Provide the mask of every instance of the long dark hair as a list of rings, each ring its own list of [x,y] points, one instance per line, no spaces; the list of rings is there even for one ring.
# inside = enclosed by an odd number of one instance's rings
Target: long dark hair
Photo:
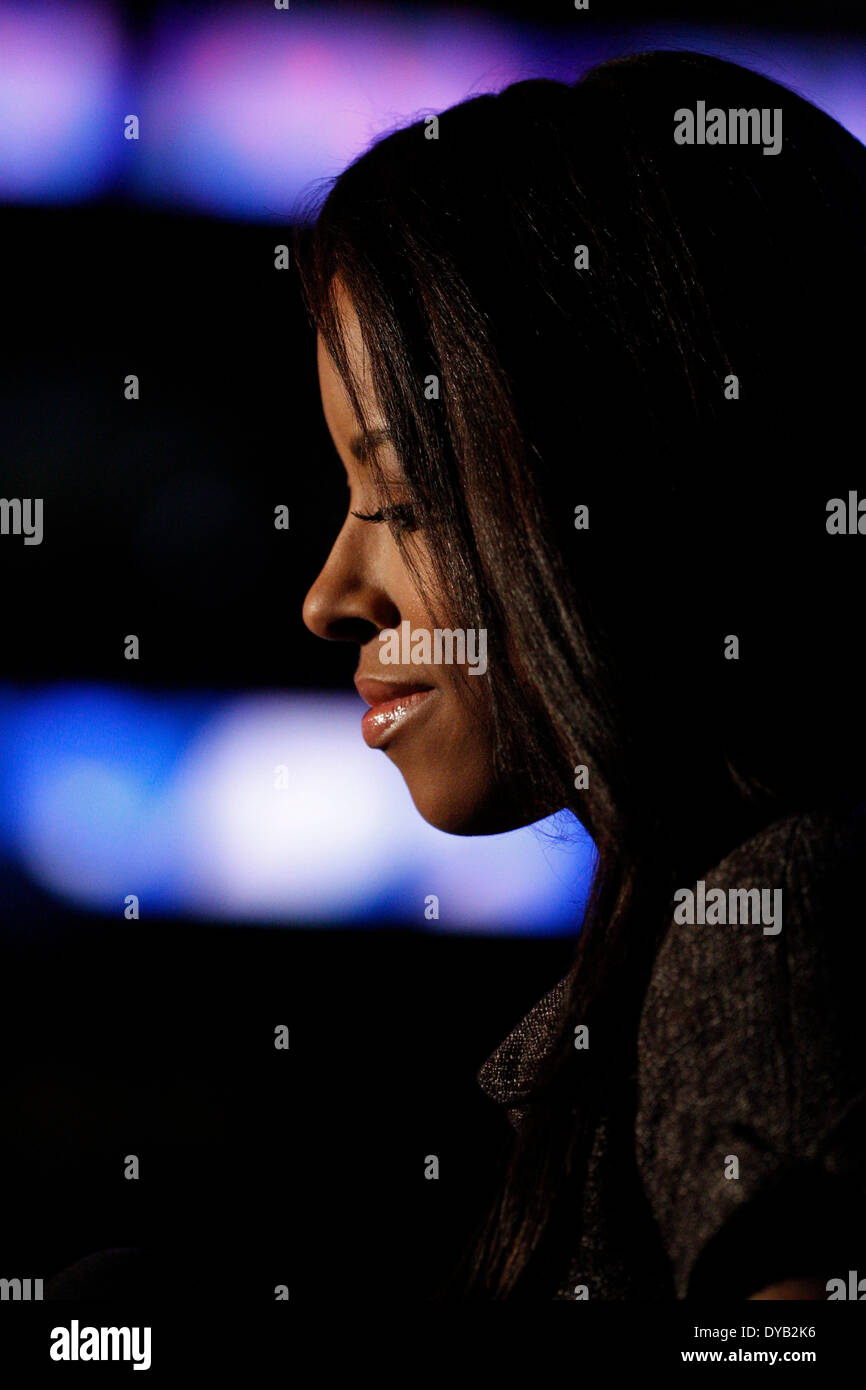
[[[866,151],[832,119],[786,89],[737,65],[689,52],[655,52],[604,63],[573,84],[534,79],[462,103],[439,116],[437,139],[423,119],[378,141],[339,177],[296,245],[306,303],[363,419],[339,327],[336,281],[348,289],[360,321],[379,403],[392,432],[439,580],[466,625],[488,628],[490,714],[502,779],[522,778],[529,807],[570,807],[595,840],[599,863],[578,943],[562,1033],[530,1096],[493,1211],[479,1237],[466,1292],[484,1297],[550,1296],[575,1229],[590,1148],[606,1093],[635,1069],[637,1024],[650,970],[676,886],[686,886],[758,827],[801,808],[850,805],[863,791],[859,610],[850,606],[862,564],[857,538],[827,534],[827,502],[856,488],[862,446],[858,350],[866,305]],[[676,144],[675,111],[708,108],[782,110],[783,146]],[[574,1052],[575,1023],[590,1025],[591,1049]],[[588,789],[574,790],[576,766],[589,768]],[[589,529],[575,528],[575,507],[588,507]],[[725,658],[728,637],[739,638],[739,660]]]

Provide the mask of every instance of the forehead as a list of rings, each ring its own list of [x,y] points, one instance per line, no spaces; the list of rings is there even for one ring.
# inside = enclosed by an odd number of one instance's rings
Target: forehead
[[[369,361],[363,340],[359,320],[350,296],[338,281],[335,286],[340,324],[350,365],[364,408],[371,418],[377,414]],[[343,432],[358,425],[348,393],[336,366],[326,348],[322,336],[317,334],[317,363],[321,395],[327,422],[332,429],[337,427]]]

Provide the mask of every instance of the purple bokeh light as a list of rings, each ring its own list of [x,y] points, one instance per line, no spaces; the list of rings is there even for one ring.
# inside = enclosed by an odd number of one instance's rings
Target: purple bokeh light
[[[785,84],[829,112],[861,140],[866,142],[866,46],[860,39],[763,31],[737,31],[684,23],[600,29],[577,12],[556,30],[521,25],[494,13],[380,6],[240,9],[223,3],[200,8],[166,7],[149,34],[127,48],[115,12],[100,3],[0,2],[0,196],[13,201],[68,202],[110,190],[162,206],[241,220],[283,223],[308,210],[317,190],[382,133],[477,94],[498,91],[513,81],[536,76],[572,80],[593,63],[629,52],[661,48],[692,48],[741,62]],[[125,141],[122,126],[126,114],[140,117],[140,140]]]
[[[73,5],[59,0],[49,6],[37,3],[0,3],[0,196],[9,201],[72,202],[98,194],[110,186],[123,154],[122,112],[121,103],[123,54],[122,35],[112,14],[104,5],[81,3]]]

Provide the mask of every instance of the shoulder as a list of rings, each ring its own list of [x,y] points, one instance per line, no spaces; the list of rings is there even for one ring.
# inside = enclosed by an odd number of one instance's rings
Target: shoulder
[[[728,1037],[731,1025],[740,1034],[754,1024],[766,1033],[768,1006],[780,1025],[792,1009],[808,975],[808,991],[836,976],[840,988],[849,977],[844,968],[863,954],[864,933],[854,930],[861,911],[859,877],[866,855],[866,817],[815,813],[779,820],[733,851],[698,883],[682,886],[692,897],[671,920],[657,953],[641,1015],[640,1041],[645,1077],[669,1067],[677,1049],[698,1036],[710,1042],[716,1032]]]
[[[862,1145],[850,1143],[853,1113],[862,1121],[866,1075],[858,1034],[864,949],[859,885],[866,835],[862,816],[815,813],[781,820],[740,846],[705,877],[701,898],[680,920],[672,920],[659,948],[642,1010],[638,1054],[637,1156],[644,1186],[665,1238],[682,1297],[699,1252],[735,1213],[806,1166],[813,1177],[857,1169],[863,1163]],[[765,913],[743,921],[746,901]]]

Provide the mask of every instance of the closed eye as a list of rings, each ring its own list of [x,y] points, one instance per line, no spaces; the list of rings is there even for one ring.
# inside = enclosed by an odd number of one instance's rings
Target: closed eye
[[[359,520],[376,524],[387,523],[399,531],[412,531],[417,529],[418,524],[412,509],[408,504],[395,504],[383,507],[372,513],[363,513],[355,510],[351,514]]]

